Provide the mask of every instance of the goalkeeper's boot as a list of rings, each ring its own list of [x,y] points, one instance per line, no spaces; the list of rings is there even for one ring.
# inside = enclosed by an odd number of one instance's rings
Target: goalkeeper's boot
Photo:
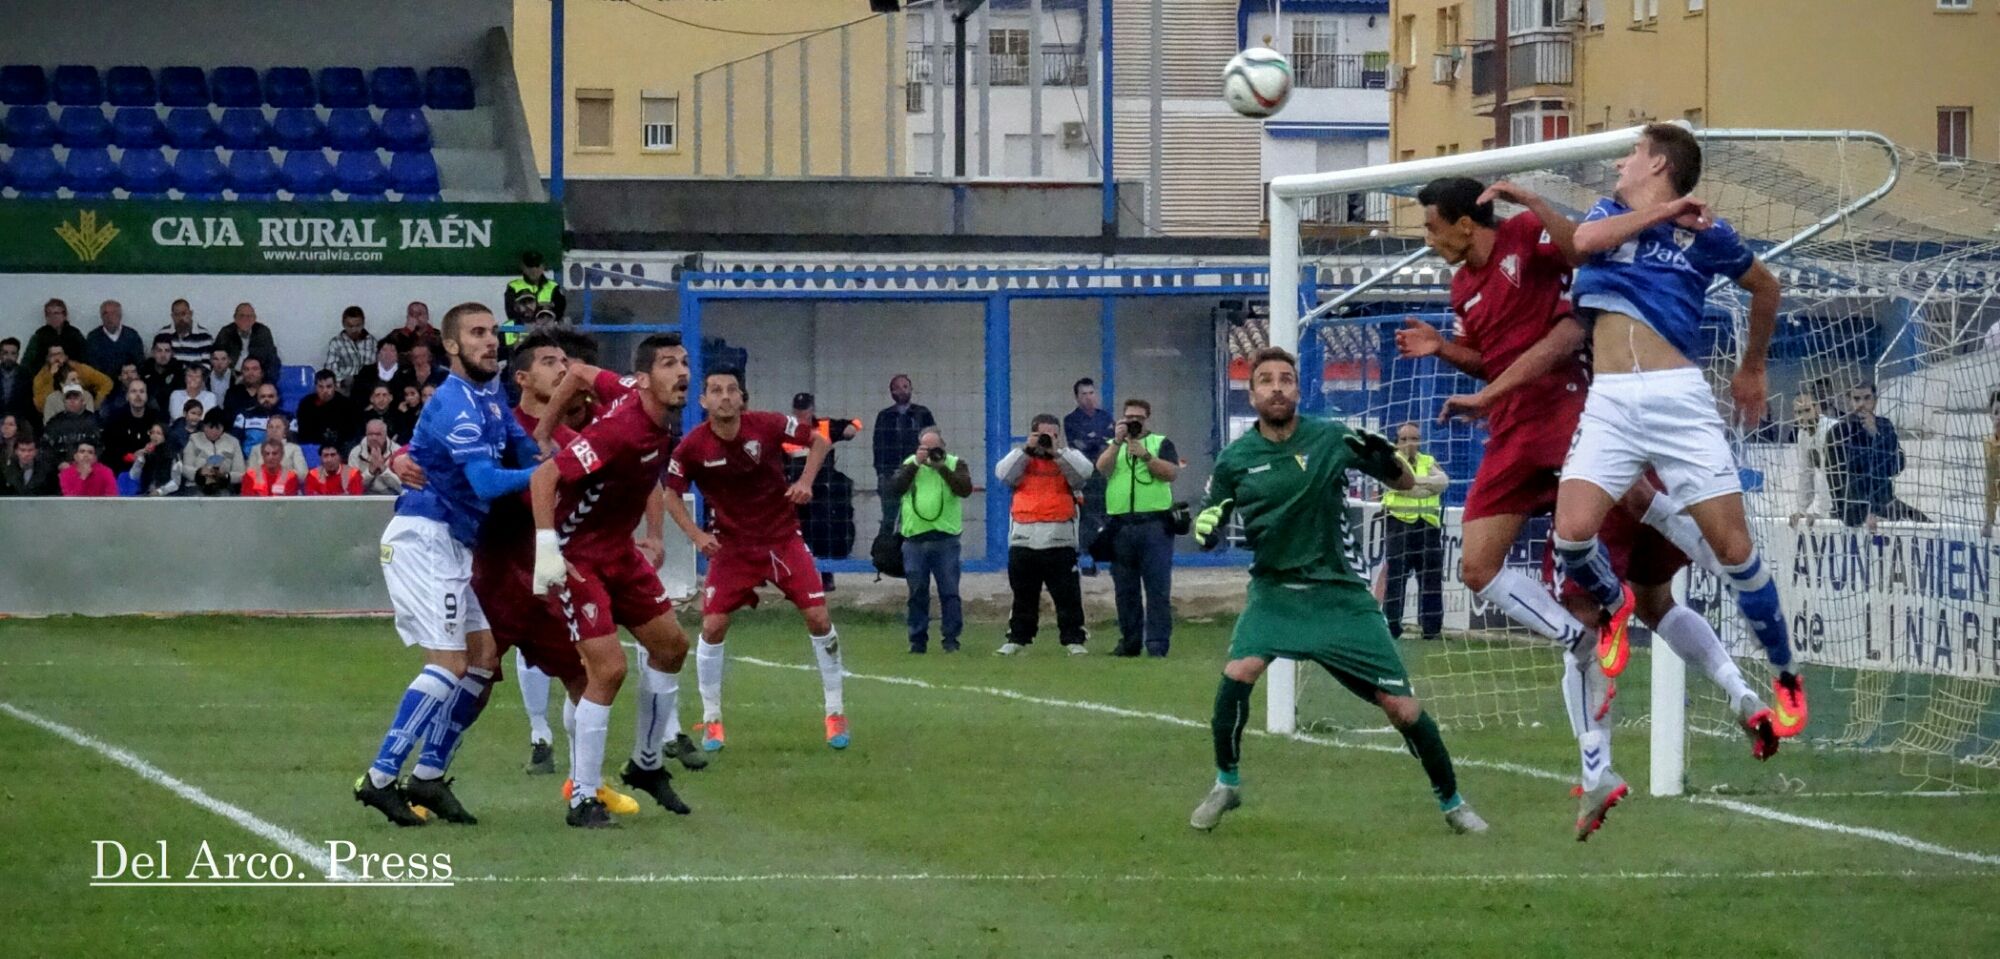
[[[1774,713],[1752,692],[1746,690],[1744,694],[1734,705],[1741,727],[1749,738],[1753,757],[1759,760],[1767,760],[1779,750],[1780,740],[1775,730]]]
[[[525,772],[531,775],[553,774],[556,770],[554,766],[552,744],[544,742],[533,742],[531,746],[531,757],[525,767]]]
[[[843,750],[851,743],[847,721],[843,714],[833,714],[825,717],[825,724],[826,742],[832,749]]]
[[[641,769],[628,759],[620,774],[621,783],[653,797],[664,808],[678,815],[688,815],[692,811],[678,796],[671,785],[671,775],[663,768],[649,770]]]
[[[1216,783],[1190,816],[1190,824],[1195,830],[1210,831],[1218,824],[1223,814],[1241,806],[1240,787]]]
[[[1795,672],[1787,670],[1781,672],[1773,681],[1774,702],[1773,717],[1773,728],[1777,736],[1785,738],[1796,736],[1805,728],[1808,718],[1806,691],[1802,676]]]
[[[478,822],[477,818],[463,807],[453,794],[450,785],[455,780],[445,778],[421,779],[411,777],[405,780],[402,791],[406,801],[413,807],[423,807],[448,822],[470,825]]]
[[[709,760],[699,747],[684,733],[677,733],[674,739],[664,745],[663,750],[666,757],[677,760],[683,768],[691,771],[704,769],[708,764]]]
[[[1601,775],[1598,787],[1590,790],[1580,790],[1579,815],[1576,824],[1576,837],[1579,842],[1587,841],[1591,834],[1601,828],[1609,811],[1629,794],[1629,786],[1618,774],[1608,769]]]
[[[394,780],[383,786],[375,786],[366,772],[356,781],[353,791],[354,798],[359,802],[382,813],[393,824],[400,827],[422,826],[425,820],[417,814],[403,796],[398,784]]]
[[[635,798],[612,789],[608,786],[601,785],[596,792],[596,800],[612,813],[623,816],[636,815],[641,808]],[[574,780],[565,780],[562,792],[563,797],[566,802],[571,798],[574,792]]]
[[[702,735],[701,747],[705,752],[714,752],[722,750],[726,744],[725,731],[722,722],[718,720],[700,724]]]
[[[1462,797],[1456,797],[1456,804],[1445,810],[1444,816],[1448,826],[1457,834],[1471,834],[1484,833],[1490,827]]]
[[[620,824],[612,818],[604,803],[594,799],[587,798],[569,808],[566,819],[568,826],[589,829],[619,828]]]
[[[1631,650],[1629,632],[1629,624],[1635,608],[1635,595],[1629,586],[1621,584],[1621,604],[1614,610],[1608,610],[1606,620],[1600,628],[1596,654],[1599,665],[1607,677],[1615,677],[1621,674],[1628,664]]]

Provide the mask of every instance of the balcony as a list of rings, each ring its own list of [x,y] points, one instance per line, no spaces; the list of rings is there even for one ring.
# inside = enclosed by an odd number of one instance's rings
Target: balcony
[[[1440,85],[1451,85],[1455,83],[1460,65],[1463,59],[1463,48],[1459,47],[1435,52],[1432,61],[1432,83]]]
[[[985,56],[988,81],[994,87],[1024,87],[1030,85],[1031,62],[1040,70],[1042,84],[1054,87],[1081,87],[1087,85],[1092,58],[1077,46],[1044,45],[1039,54],[1032,56],[1026,51],[1002,53],[971,51],[973,57]],[[907,51],[907,83],[913,85],[931,83],[935,48],[927,44],[909,44]],[[947,44],[942,49],[942,82],[947,85],[955,83],[956,61],[954,46]]]
[[[1385,89],[1388,57],[1385,51],[1361,54],[1321,54],[1307,53],[1295,54],[1291,59],[1296,87],[1304,89]]]
[[[1510,91],[1539,86],[1566,86],[1574,83],[1573,39],[1567,28],[1533,30],[1510,37],[1508,56],[1508,79]],[[1475,97],[1492,96],[1496,91],[1493,41],[1475,41],[1472,46],[1472,92]]]

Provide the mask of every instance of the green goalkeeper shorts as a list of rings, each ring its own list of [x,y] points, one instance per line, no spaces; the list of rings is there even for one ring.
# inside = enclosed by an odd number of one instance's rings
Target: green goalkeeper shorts
[[[1377,690],[1396,696],[1414,695],[1407,674],[1378,602],[1362,585],[1349,583],[1285,583],[1252,576],[1245,609],[1235,624],[1228,658],[1294,659],[1318,663],[1354,694],[1372,701]]]

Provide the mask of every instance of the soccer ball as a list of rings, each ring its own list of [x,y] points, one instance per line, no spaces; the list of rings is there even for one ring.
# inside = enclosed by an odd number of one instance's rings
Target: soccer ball
[[[1280,111],[1289,98],[1293,83],[1292,69],[1286,57],[1269,48],[1257,47],[1244,50],[1230,60],[1223,73],[1223,97],[1233,110],[1245,116],[1256,118],[1268,117]]]

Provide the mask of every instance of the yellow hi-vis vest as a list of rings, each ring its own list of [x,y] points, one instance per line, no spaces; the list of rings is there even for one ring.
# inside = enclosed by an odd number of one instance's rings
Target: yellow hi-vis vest
[[[962,501],[935,470],[926,464],[918,467],[912,485],[901,499],[901,533],[906,537],[914,537],[927,532],[937,531],[956,536],[961,533],[963,516]],[[947,453],[944,464],[945,470],[956,471],[960,457]],[[905,459],[905,464],[916,462],[913,456]]]
[[[1106,515],[1118,515],[1167,511],[1172,508],[1172,483],[1154,476],[1141,461],[1122,448],[1123,444],[1116,444],[1121,447],[1114,458],[1113,469],[1106,486]],[[1149,454],[1156,458],[1165,440],[1162,434],[1148,433],[1141,441]]]
[[[1417,490],[1401,491],[1385,488],[1382,495],[1382,506],[1389,516],[1407,523],[1424,522],[1434,526],[1441,526],[1441,495],[1437,493],[1423,493]],[[1435,458],[1429,454],[1419,453],[1411,472],[1417,477],[1424,477],[1435,468]]]

